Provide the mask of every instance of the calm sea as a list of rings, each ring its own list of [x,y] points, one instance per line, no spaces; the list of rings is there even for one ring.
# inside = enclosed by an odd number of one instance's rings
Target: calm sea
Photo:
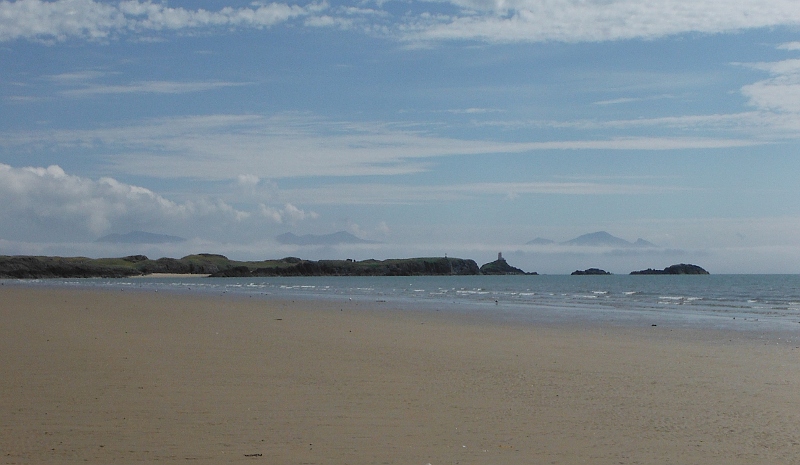
[[[436,311],[469,312],[507,321],[552,322],[586,322],[601,321],[610,323],[644,325],[668,325],[686,327],[713,327],[723,329],[790,332],[800,334],[800,275],[715,275],[693,276],[581,276],[536,276],[358,277],[252,278],[202,278],[194,277],[158,278],[36,280],[22,281],[22,285],[112,288],[186,293],[227,294],[264,298],[321,299],[386,303]]]

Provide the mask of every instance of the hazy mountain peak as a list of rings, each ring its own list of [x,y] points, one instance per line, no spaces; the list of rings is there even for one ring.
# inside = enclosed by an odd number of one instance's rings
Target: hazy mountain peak
[[[363,244],[376,243],[373,241],[365,240],[345,231],[340,231],[335,233],[320,235],[308,234],[300,236],[290,232],[282,234],[276,237],[277,241],[283,244],[296,245],[327,245],[350,244]]]
[[[563,243],[567,245],[592,246],[606,246],[629,247],[633,244],[623,239],[614,236],[605,231],[600,231],[592,233],[585,234]]]
[[[528,245],[546,245],[553,244],[556,242],[555,241],[548,239],[538,237],[526,243]]]
[[[612,235],[605,231],[597,231],[597,232],[585,234],[570,240],[560,243],[562,245],[577,246],[600,247],[616,247],[620,248],[637,247],[657,247],[655,244],[640,238],[634,242],[630,242],[624,239]],[[552,240],[541,238],[537,238],[526,243],[528,245],[543,245],[556,244]]]
[[[112,233],[97,239],[95,242],[116,243],[141,244],[153,244],[186,242],[186,239],[181,237],[140,231],[134,231],[123,234]]]

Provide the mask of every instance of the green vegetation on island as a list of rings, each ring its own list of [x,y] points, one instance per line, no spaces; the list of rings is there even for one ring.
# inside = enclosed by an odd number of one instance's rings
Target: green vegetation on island
[[[403,276],[426,275],[476,275],[481,273],[474,260],[454,258],[419,258],[357,261],[351,260],[326,260],[314,261],[291,257],[275,260],[253,261],[236,261],[217,254],[195,254],[178,259],[172,258],[161,258],[153,260],[143,255],[133,255],[120,258],[53,257],[39,256],[0,256],[0,278],[23,279],[50,278],[89,278],[93,277],[116,278],[164,273],[175,274],[199,274],[217,277],[280,276]]]
[[[212,274],[213,277],[283,276],[410,276],[433,275],[474,275],[481,274],[475,260],[439,257],[421,258],[376,260],[372,259],[360,261],[350,260],[327,260],[313,261],[290,257],[281,260],[279,264],[272,263],[266,266],[239,265]]]
[[[204,253],[185,256],[179,259],[167,258],[151,259],[143,255],[133,255],[117,258],[58,257],[46,256],[0,256],[0,279],[94,278],[118,278],[159,274],[195,274],[216,277],[322,276],[419,276],[474,275],[537,275],[536,271],[529,273],[510,265],[499,253],[498,259],[479,267],[474,260],[457,258],[435,257],[377,260],[322,260],[316,261],[290,257],[275,260],[249,261],[232,260],[222,255]],[[650,269],[632,272],[633,275],[698,274],[710,274],[697,265],[679,264],[660,270]],[[594,267],[571,274],[610,274]]]

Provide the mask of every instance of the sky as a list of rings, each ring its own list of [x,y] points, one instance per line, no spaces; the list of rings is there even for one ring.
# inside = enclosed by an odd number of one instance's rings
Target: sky
[[[795,0],[496,0],[194,1],[0,0],[0,255],[30,254],[105,257],[142,253],[154,258],[206,252],[247,260],[297,256],[310,259],[380,259],[446,255],[490,262],[501,252],[512,266],[553,275],[596,266],[615,273],[694,262],[713,273],[800,273],[800,11]],[[280,233],[327,234],[346,230],[371,244],[291,247],[275,240]],[[599,230],[632,242],[641,237],[657,246],[637,249],[568,246],[560,243]],[[102,235],[141,231],[185,237],[185,242],[159,245],[95,243]],[[553,244],[526,244],[536,238],[551,239]]]

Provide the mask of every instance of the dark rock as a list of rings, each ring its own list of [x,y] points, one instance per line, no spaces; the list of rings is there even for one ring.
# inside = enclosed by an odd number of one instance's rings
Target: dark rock
[[[601,269],[595,268],[589,268],[591,269],[581,270],[577,270],[571,273],[571,275],[611,275],[612,273],[606,271]]]
[[[509,265],[505,259],[500,258],[497,260],[485,264],[480,267],[480,273],[484,275],[524,275],[528,274],[535,275],[538,273],[528,273],[518,268]]]
[[[679,264],[675,265],[672,265],[662,270],[650,269],[630,272],[631,275],[707,275],[710,273],[699,266],[690,264]]]

